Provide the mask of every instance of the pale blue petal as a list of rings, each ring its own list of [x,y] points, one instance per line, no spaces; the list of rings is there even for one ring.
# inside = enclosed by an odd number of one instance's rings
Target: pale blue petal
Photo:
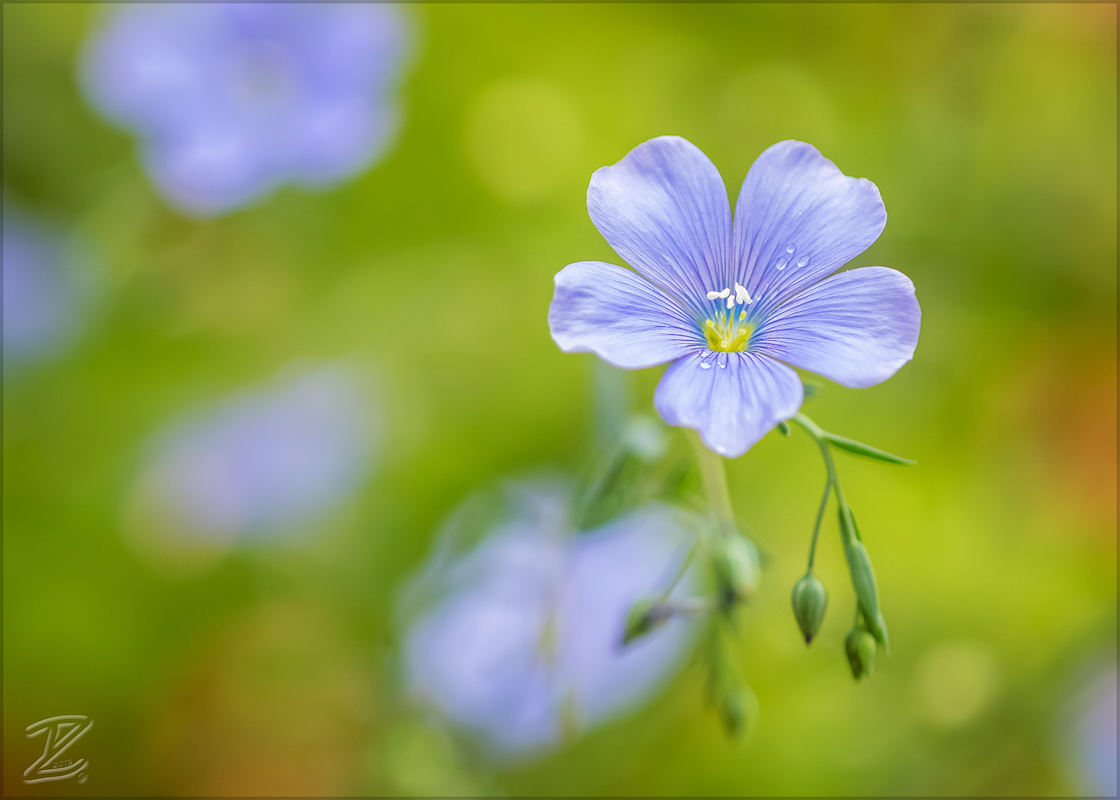
[[[377,4],[174,3],[124,5],[111,12],[85,45],[79,75],[89,101],[110,119],[135,132],[142,140],[145,166],[161,193],[177,208],[198,217],[226,213],[261,199],[282,184],[294,182],[317,187],[334,184],[368,167],[383,154],[398,128],[399,111],[394,98],[401,63],[409,47],[407,22],[397,8]]]
[[[617,164],[597,170],[592,177],[587,194],[589,215],[597,228],[619,255],[640,273],[701,314],[711,306],[705,292],[726,288],[731,262],[731,217],[727,191],[716,167],[695,145],[678,136],[661,136],[639,145]]]
[[[678,360],[664,374],[655,392],[654,406],[669,425],[697,429],[707,447],[728,458],[742,455],[780,421],[788,419],[798,411],[803,399],[803,388],[799,377],[792,369],[768,357],[751,352],[720,353],[706,351]]]
[[[311,187],[329,186],[365,169],[379,157],[397,130],[399,114],[387,105],[376,110],[366,102],[347,98],[340,100],[333,99],[309,103],[304,114],[292,128],[293,137],[287,148],[288,170],[293,178]]]
[[[784,141],[767,148],[753,164],[743,184],[734,213],[734,255],[738,278],[755,299],[754,316],[761,318],[788,297],[832,273],[870,246],[885,228],[886,212],[877,187],[869,180],[848,177],[811,145],[795,141]]]
[[[577,262],[567,266],[555,276],[555,294],[549,310],[549,322],[553,338],[564,352],[593,352],[613,366],[630,369],[644,368],[674,360],[704,345],[704,340],[695,324],[677,303],[635,272],[603,262]]]
[[[848,387],[859,388],[875,385],[890,377],[912,358],[919,335],[921,312],[912,282],[900,272],[883,267],[866,267],[837,274],[811,287],[788,301],[764,322],[751,340],[751,349],[822,375]]]
[[[582,723],[590,726],[633,708],[657,690],[679,667],[696,632],[694,627],[675,620],[652,634],[620,648],[628,610],[634,602],[658,595],[682,566],[694,537],[674,508],[656,504],[635,509],[594,530],[582,533],[574,539],[559,617],[560,647],[557,656],[576,704],[576,714]],[[698,590],[695,567],[678,582],[673,598],[688,597]]]
[[[192,131],[189,136],[153,144],[144,150],[143,159],[149,173],[165,198],[180,211],[193,216],[206,217],[225,213],[241,207],[273,190],[279,183],[275,153],[269,149],[260,147],[253,126],[223,123]]]

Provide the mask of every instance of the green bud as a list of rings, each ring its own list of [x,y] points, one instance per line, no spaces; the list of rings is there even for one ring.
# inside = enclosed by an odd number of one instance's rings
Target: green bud
[[[741,735],[746,725],[747,717],[746,704],[741,690],[736,689],[725,693],[720,699],[719,708],[719,714],[727,735],[732,738],[736,738]]]
[[[627,615],[622,642],[623,647],[635,640],[644,636],[662,625],[671,618],[672,614],[671,610],[655,601],[646,599],[635,602],[631,607]]]
[[[845,550],[852,580],[857,596],[861,614],[869,630],[884,649],[889,649],[889,640],[885,621],[880,609],[877,585],[870,557],[862,542],[853,539],[845,543]]]
[[[828,600],[827,591],[821,582],[814,576],[806,573],[795,585],[792,592],[792,604],[795,617],[808,646],[819,629],[826,612]]]
[[[842,503],[838,510],[841,532],[852,581],[859,603],[859,611],[869,630],[884,650],[889,651],[889,639],[884,618],[879,607],[878,589],[870,556],[860,539],[858,525],[849,507]]]
[[[868,629],[875,639],[885,652],[889,655],[890,645],[885,620],[881,612],[874,617],[870,617],[864,612],[863,617]]]
[[[753,543],[741,535],[733,534],[720,539],[718,547],[713,557],[713,564],[721,600],[723,606],[729,606],[738,601],[746,601],[754,595],[758,587],[759,576],[758,555]]]
[[[858,680],[865,676],[870,678],[874,669],[874,661],[876,650],[876,644],[875,637],[867,631],[855,628],[850,631],[845,640],[845,649],[854,678]]]
[[[728,737],[732,739],[737,739],[743,736],[749,729],[753,720],[757,718],[758,706],[758,700],[749,686],[737,682],[723,686],[715,698],[718,715]]]
[[[856,539],[846,543],[845,549],[853,584],[862,609],[869,618],[873,619],[879,615],[879,604],[877,586],[869,554],[863,544]]]

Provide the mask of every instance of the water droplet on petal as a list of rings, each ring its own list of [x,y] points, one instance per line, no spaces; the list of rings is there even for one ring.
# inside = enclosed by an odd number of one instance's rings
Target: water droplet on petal
[[[711,368],[711,364],[705,361],[701,361],[700,364],[700,368],[706,370]]]
[[[727,355],[728,354],[724,353],[719,356],[718,361],[718,366],[722,369],[726,367],[727,363]]]
[[[781,270],[785,267],[788,262],[786,258],[780,258],[776,265],[776,270]]]
[[[807,265],[810,259],[807,256],[803,256],[796,261],[796,265],[799,267],[803,267]]]
[[[795,250],[795,246],[793,243],[789,243],[786,248],[786,252],[792,254]]]

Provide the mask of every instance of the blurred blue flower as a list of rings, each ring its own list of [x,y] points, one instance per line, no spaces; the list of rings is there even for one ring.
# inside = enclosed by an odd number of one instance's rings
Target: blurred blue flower
[[[404,659],[412,692],[458,725],[477,734],[494,754],[506,758],[522,757],[555,746],[570,729],[585,729],[632,708],[659,687],[679,666],[693,637],[690,626],[675,621],[624,648],[620,647],[627,611],[636,599],[657,596],[675,575],[693,539],[676,510],[655,504],[634,510],[594,530],[576,536],[569,523],[570,499],[560,487],[517,485],[511,489],[513,509],[466,552],[452,556],[441,549],[416,583],[435,588],[434,595],[409,622]],[[691,572],[675,591],[686,592],[693,584]]]
[[[59,233],[43,223],[28,217],[5,201],[3,220],[3,353],[6,368],[53,357],[72,341],[79,327],[88,287],[86,278],[75,270],[66,245]]]
[[[641,144],[617,164],[594,172],[588,191],[588,209],[594,224],[633,271],[602,262],[573,262],[558,273],[548,321],[555,341],[566,352],[593,352],[616,367],[636,369],[673,361],[657,387],[653,403],[668,424],[697,429],[706,445],[727,458],[741,455],[780,421],[795,415],[803,400],[802,382],[788,364],[812,371],[850,387],[868,387],[887,379],[911,358],[919,335],[920,311],[910,279],[895,270],[871,266],[828,276],[873,243],[885,227],[886,213],[877,187],[868,180],[849,178],[809,144],[786,140],[767,149],[752,166],[740,190],[733,223],[726,189],[718,170],[698,148],[680,137],[664,136]]]
[[[146,5],[117,5],[87,44],[81,64],[81,79],[89,99],[105,116],[140,136],[145,167],[163,195],[177,208],[199,217],[218,214],[249,205],[288,181],[312,187],[334,184],[365,169],[382,153],[397,128],[396,87],[407,44],[405,21],[396,6],[377,4],[170,3]]]
[[[138,501],[148,523],[187,538],[218,543],[263,536],[283,536],[304,527],[356,491],[370,474],[375,431],[368,389],[355,373],[341,366],[327,366],[283,376],[272,385],[240,395],[169,426],[153,441],[138,489]]]
[[[1074,748],[1075,764],[1082,785],[1092,796],[1115,797],[1117,793],[1117,672],[1114,665],[1098,672],[1086,688],[1082,697],[1079,717],[1074,735]]]

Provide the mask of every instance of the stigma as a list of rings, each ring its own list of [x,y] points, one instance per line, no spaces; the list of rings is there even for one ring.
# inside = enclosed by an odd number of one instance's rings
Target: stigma
[[[710,300],[726,300],[726,309],[721,308],[712,318],[707,319],[704,324],[704,332],[709,348],[714,351],[729,352],[746,351],[754,326],[747,322],[747,313],[743,309],[736,315],[734,310],[736,305],[747,305],[753,302],[746,288],[736,281],[732,288],[725,288],[720,291],[709,291],[706,296]]]

